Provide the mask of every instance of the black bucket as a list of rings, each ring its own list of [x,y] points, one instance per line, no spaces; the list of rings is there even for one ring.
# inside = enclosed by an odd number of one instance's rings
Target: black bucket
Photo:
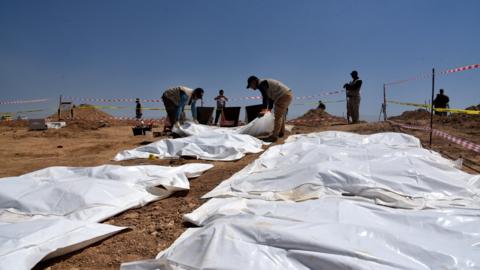
[[[263,105],[261,104],[257,105],[245,106],[246,112],[246,119],[247,123],[251,122],[252,121],[259,116],[260,112],[262,111]]]
[[[142,127],[132,127],[133,135],[136,136],[141,135],[145,135],[144,128]]]
[[[238,126],[239,117],[240,113],[241,107],[225,107],[223,110],[224,119],[221,120],[225,120],[220,122],[220,126],[227,127],[233,127]]]
[[[214,107],[197,107],[197,121],[201,124],[207,125],[211,123],[212,119],[212,115],[214,110]]]

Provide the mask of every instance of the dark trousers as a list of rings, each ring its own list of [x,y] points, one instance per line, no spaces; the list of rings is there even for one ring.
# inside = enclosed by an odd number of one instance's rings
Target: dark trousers
[[[214,124],[217,125],[219,119],[222,113],[223,109],[221,108],[217,108],[216,110],[216,114]]]
[[[164,104],[170,124],[169,126],[165,126],[165,128],[170,129],[172,129],[173,126],[176,121],[177,121],[176,116],[177,105],[174,102],[167,98],[163,96],[162,95],[162,100]]]

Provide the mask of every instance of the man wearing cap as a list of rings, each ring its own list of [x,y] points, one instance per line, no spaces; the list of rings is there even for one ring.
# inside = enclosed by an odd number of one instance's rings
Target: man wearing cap
[[[346,88],[347,98],[347,120],[350,124],[349,117],[353,120],[350,122],[354,124],[359,122],[359,118],[360,93],[360,89],[362,85],[362,80],[360,80],[358,76],[358,72],[354,70],[350,74],[353,80],[350,82],[344,85],[345,90]]]
[[[187,104],[191,106],[191,111],[194,123],[198,123],[197,118],[196,101],[203,98],[204,89],[200,88],[193,89],[183,86],[178,86],[165,90],[162,96],[162,100],[164,104],[170,124],[169,126],[165,126],[165,130],[171,130],[174,124],[175,125],[179,126],[180,117],[184,110],[185,105]]]
[[[262,106],[263,104],[261,115],[265,114],[268,108],[275,106],[274,113],[275,120],[273,133],[264,140],[270,142],[276,142],[278,139],[278,137],[283,137],[285,132],[285,120],[288,107],[292,101],[293,97],[291,89],[279,81],[271,79],[260,79],[255,76],[249,76],[247,83],[247,89],[250,88],[254,90],[258,90],[261,92],[263,101]]]

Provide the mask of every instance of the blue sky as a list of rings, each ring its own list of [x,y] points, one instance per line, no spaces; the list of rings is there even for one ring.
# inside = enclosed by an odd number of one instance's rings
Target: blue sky
[[[362,91],[361,116],[368,119],[378,117],[382,96],[382,83],[430,72],[432,67],[441,70],[480,62],[479,46],[480,42],[480,1],[409,0],[401,1],[376,0],[288,1],[235,1],[231,0],[189,1],[105,1],[101,0],[67,1],[44,1],[0,0],[0,100],[39,98],[51,98],[51,102],[43,104],[11,105],[0,105],[0,112],[24,109],[53,108],[60,94],[67,96],[107,98],[160,98],[163,90],[170,86],[181,85],[204,88],[209,102],[222,87],[228,97],[241,97],[256,94],[245,88],[247,76],[254,74],[260,77],[279,79],[292,88],[297,96],[309,95],[338,89],[350,79],[349,74],[355,68],[365,82]],[[463,107],[480,103],[480,69],[438,77],[437,88],[444,88],[451,99],[451,107]],[[387,96],[396,100],[422,103],[430,98],[431,84],[429,79],[390,87]],[[341,116],[345,111],[343,103],[327,104],[327,110]],[[290,115],[295,117],[311,106],[291,106]],[[413,108],[391,105],[388,112],[394,114]],[[131,111],[118,111],[116,115],[133,115]],[[341,95],[324,98],[328,100],[342,99]],[[149,112],[147,116],[160,116],[160,112]],[[245,105],[256,103],[251,101],[234,104]],[[145,104],[145,106],[158,106],[162,104]]]

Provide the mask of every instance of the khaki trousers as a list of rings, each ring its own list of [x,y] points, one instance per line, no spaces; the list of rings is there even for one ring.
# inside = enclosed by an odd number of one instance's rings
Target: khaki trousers
[[[277,138],[280,134],[284,134],[285,132],[285,128],[286,114],[289,106],[293,98],[291,91],[286,94],[282,96],[275,102],[274,106],[274,118],[275,116],[274,128],[272,136],[273,137]]]
[[[360,96],[354,96],[352,97],[348,97],[347,102],[347,117],[350,116],[351,116],[352,120],[352,123],[358,123],[359,119],[359,110],[360,100]]]

